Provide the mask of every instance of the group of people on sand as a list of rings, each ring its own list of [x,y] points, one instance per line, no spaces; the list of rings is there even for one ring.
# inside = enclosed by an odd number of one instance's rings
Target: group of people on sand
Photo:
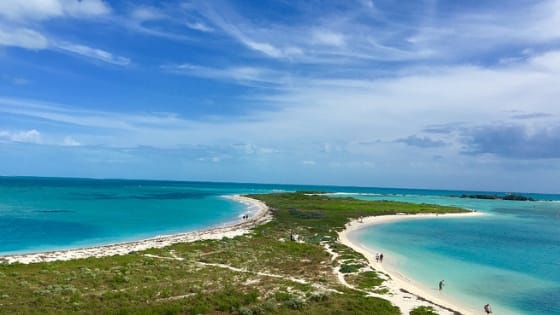
[[[378,263],[382,263],[383,261],[383,253],[376,253],[376,257],[375,255],[376,261]]]
[[[492,314],[492,309],[490,304],[485,304],[483,308],[486,314]],[[438,283],[438,287],[440,291],[443,290],[443,289],[445,285],[445,280],[442,280]]]

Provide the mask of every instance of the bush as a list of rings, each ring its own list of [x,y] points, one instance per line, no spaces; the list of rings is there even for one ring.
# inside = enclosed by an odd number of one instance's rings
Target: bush
[[[239,310],[239,314],[242,315],[253,315],[253,311],[249,308],[245,307],[241,307]]]
[[[420,306],[415,308],[408,314],[413,315],[438,315],[438,314],[434,309],[433,307],[429,306]]]
[[[286,301],[292,298],[292,295],[286,292],[280,291],[279,291],[275,293],[275,299],[278,301]]]
[[[357,272],[360,268],[361,267],[360,265],[350,264],[344,264],[342,265],[341,265],[340,269],[339,269],[341,273],[350,273]]]
[[[297,310],[302,310],[304,306],[304,301],[300,300],[302,299],[295,298],[294,298],[287,300],[285,303],[286,306],[292,309]]]

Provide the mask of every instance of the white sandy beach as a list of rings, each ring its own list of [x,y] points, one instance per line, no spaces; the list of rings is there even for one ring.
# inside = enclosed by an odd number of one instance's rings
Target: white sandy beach
[[[422,305],[431,306],[435,308],[439,314],[456,314],[456,312],[464,314],[473,314],[480,313],[470,308],[448,299],[443,296],[436,293],[407,278],[395,268],[395,263],[394,258],[385,256],[382,264],[375,261],[375,253],[383,251],[379,249],[367,248],[351,237],[352,232],[357,230],[376,225],[389,223],[404,220],[409,220],[430,218],[431,219],[457,217],[457,218],[476,215],[485,215],[482,213],[474,212],[469,213],[447,214],[421,214],[411,215],[403,214],[365,217],[361,220],[353,220],[347,224],[345,229],[339,233],[340,242],[350,247],[356,251],[364,255],[375,270],[388,274],[392,278],[383,284],[389,289],[390,293],[384,297],[400,308],[403,314],[407,314],[414,308]]]
[[[230,238],[248,233],[251,228],[269,221],[271,218],[268,208],[262,201],[242,196],[236,195],[226,197],[244,204],[247,206],[248,219],[233,222],[229,225],[204,230],[168,235],[164,235],[137,241],[112,244],[107,245],[74,249],[54,251],[14,255],[0,256],[0,263],[22,263],[26,264],[40,262],[46,262],[94,257],[100,257],[118,255],[122,255],[151,248],[161,248],[176,243],[191,242],[199,240],[212,239],[220,239],[226,237]]]

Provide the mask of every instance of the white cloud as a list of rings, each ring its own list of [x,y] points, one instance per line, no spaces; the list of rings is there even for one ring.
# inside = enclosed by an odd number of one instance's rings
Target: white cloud
[[[282,52],[279,49],[268,43],[262,42],[258,42],[250,39],[244,36],[239,36],[238,38],[247,46],[252,49],[260,52],[272,57],[278,58],[283,56]]]
[[[111,13],[111,9],[103,0],[28,0],[24,1],[0,1],[0,46],[17,47],[32,50],[39,50],[46,49],[70,52],[75,54],[118,65],[125,65],[130,63],[129,59],[114,55],[106,51],[88,46],[59,41],[51,34],[37,31],[37,29],[46,29],[46,20],[54,18],[83,18],[103,16]]]
[[[48,39],[40,33],[30,29],[24,28],[6,29],[8,28],[0,28],[0,46],[8,46],[17,47],[34,50],[44,49],[48,47],[49,43]]]
[[[416,26],[417,32],[409,37],[408,41],[417,47],[430,47],[432,51],[432,57],[437,58],[456,59],[485,54],[501,47],[511,48],[522,45],[532,46],[553,41],[560,39],[560,0],[545,0],[541,1],[528,2],[526,6],[522,5],[507,5],[496,7],[486,7],[482,10],[474,9],[448,13],[441,18],[433,19],[428,24]],[[514,48],[512,54],[525,53]]]
[[[270,57],[277,58],[283,57],[284,55],[283,51],[279,48],[269,43],[263,39],[257,39],[253,38],[248,35],[250,33],[246,27],[242,29],[237,25],[231,22],[230,19],[236,19],[240,18],[232,11],[229,13],[233,14],[229,18],[225,18],[212,7],[206,5],[201,8],[201,12],[208,20],[245,46],[253,50],[264,54]]]
[[[122,66],[130,64],[130,59],[122,56],[119,56],[104,50],[84,45],[66,42],[62,41],[58,42],[49,39],[42,34],[34,30],[26,28],[8,28],[0,26],[0,46],[17,47],[32,50],[39,50],[46,49],[57,50],[71,53],[77,55],[113,64]],[[25,84],[26,82],[18,79],[14,84]]]
[[[530,40],[543,41],[553,40],[560,38],[560,1],[556,0],[548,0],[536,4],[528,13],[528,19],[523,20],[524,25],[516,25],[514,21],[512,28],[512,32],[515,31],[519,32]]]
[[[214,29],[207,25],[199,21],[190,23],[189,22],[185,23],[186,26],[194,30],[197,30],[203,32],[213,32],[214,30]]]
[[[431,54],[424,49],[406,48],[402,47],[402,31],[411,27],[407,25],[392,24],[389,30],[383,27],[372,28],[367,20],[377,19],[378,13],[374,6],[371,10],[355,9],[343,10],[334,15],[319,18],[315,15],[309,16],[305,23],[283,24],[266,23],[255,24],[253,19],[246,18],[240,15],[235,9],[228,5],[213,6],[207,2],[200,5],[189,5],[189,11],[195,11],[203,17],[217,29],[223,32],[247,48],[272,58],[288,60],[294,62],[316,64],[349,64],[366,60],[410,60],[427,58]]]
[[[55,44],[56,48],[61,50],[82,56],[112,64],[123,66],[130,64],[130,59],[128,58],[116,55],[113,54],[104,50],[83,45],[65,42],[60,42]]]
[[[315,30],[312,35],[313,41],[319,44],[321,44],[333,46],[340,47],[345,45],[345,40],[343,35],[338,33],[333,32],[324,30]]]
[[[65,16],[80,17],[86,17],[104,15],[111,13],[110,7],[103,1],[99,0],[27,0],[23,1],[13,0],[0,1],[0,15],[10,20],[22,21],[23,20],[42,20],[52,18]]]
[[[26,19],[39,20],[63,15],[63,8],[61,2],[57,0],[29,0],[27,1],[0,1],[0,15],[6,18],[14,20]]]
[[[48,145],[73,146],[79,146],[82,144],[70,136],[65,136],[61,141],[61,137],[54,135],[46,136],[42,133],[35,129],[31,129],[29,130],[20,130],[16,131],[4,130],[0,130],[0,143],[2,139],[11,142],[28,143]]]
[[[156,20],[163,19],[167,17],[161,12],[161,11],[156,8],[143,6],[141,6],[133,9],[130,15],[135,21],[140,22]]]
[[[233,80],[239,83],[249,83],[253,82],[270,83],[278,83],[282,82],[282,75],[278,72],[266,69],[248,66],[240,66],[221,68],[215,68],[207,67],[185,63],[186,64],[172,65],[165,65],[161,66],[162,69],[171,73],[222,80]]]
[[[525,61],[494,69],[473,66],[433,67],[391,77],[368,80],[338,80],[299,78],[295,77],[273,93],[244,96],[249,102],[267,104],[271,110],[256,109],[241,117],[225,117],[204,121],[198,121],[171,114],[130,114],[72,109],[53,104],[38,104],[32,101],[0,99],[0,112],[34,118],[62,125],[78,125],[91,128],[91,134],[79,137],[82,143],[127,146],[147,145],[159,147],[202,144],[212,145],[244,142],[253,144],[244,148],[253,150],[253,146],[280,148],[282,156],[289,159],[292,152],[313,150],[313,154],[303,154],[296,161],[310,160],[321,161],[321,157],[332,152],[337,156],[351,155],[357,160],[392,161],[392,156],[410,155],[423,150],[435,151],[441,156],[458,156],[461,144],[456,134],[446,132],[430,134],[429,138],[436,142],[443,141],[449,145],[424,148],[399,145],[393,140],[411,137],[426,138],[425,129],[430,126],[454,123],[459,128],[495,124],[515,119],[504,113],[515,111],[550,114],[538,119],[514,120],[528,127],[559,123],[560,110],[551,100],[560,98],[559,84],[560,70],[554,63],[533,65],[540,58],[555,60],[555,52],[550,52]],[[194,75],[241,80],[260,80],[261,73],[254,69],[228,71],[185,64],[177,69]],[[99,130],[105,130],[107,135],[99,136]]]
[[[82,144],[73,138],[69,136],[66,136],[63,140],[62,145],[67,146],[79,146]]]
[[[36,143],[38,144],[42,142],[42,138],[40,132],[34,129],[23,131],[0,131],[0,137],[14,142],[21,142]]]
[[[91,17],[95,16],[106,15],[110,13],[111,9],[104,1],[100,0],[60,0],[62,4],[64,12],[69,15],[75,17]]]
[[[530,57],[528,60],[528,65],[534,69],[532,70],[539,70],[549,72],[560,72],[560,51],[552,51]]]

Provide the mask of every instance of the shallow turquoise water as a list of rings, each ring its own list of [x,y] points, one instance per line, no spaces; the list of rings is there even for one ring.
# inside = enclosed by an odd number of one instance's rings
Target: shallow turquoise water
[[[459,206],[486,212],[491,216],[472,218],[405,221],[360,231],[358,236],[363,243],[382,248],[388,256],[399,257],[400,267],[408,276],[434,289],[441,278],[448,282],[443,294],[478,309],[485,303],[493,303],[496,314],[518,313],[527,314],[560,314],[560,195],[528,194],[534,198],[553,201],[524,202],[465,199],[449,197],[465,192],[439,190],[245,184],[161,181],[72,179],[20,177],[0,177],[0,255],[96,245],[144,238],[169,233],[188,231],[220,225],[236,220],[246,212],[244,205],[225,199],[223,195],[301,190],[337,192],[363,199],[385,199]]]
[[[444,218],[404,221],[367,228],[352,235],[363,244],[372,248],[379,248],[398,259],[398,267],[408,277],[436,291],[438,281],[445,278],[447,285],[442,294],[474,309],[482,309],[482,304],[491,303],[496,314],[560,314],[560,204],[556,202],[526,202],[466,199],[444,197],[400,196],[384,197],[361,196],[365,199],[387,199],[455,205],[479,210],[491,215],[466,218]]]

